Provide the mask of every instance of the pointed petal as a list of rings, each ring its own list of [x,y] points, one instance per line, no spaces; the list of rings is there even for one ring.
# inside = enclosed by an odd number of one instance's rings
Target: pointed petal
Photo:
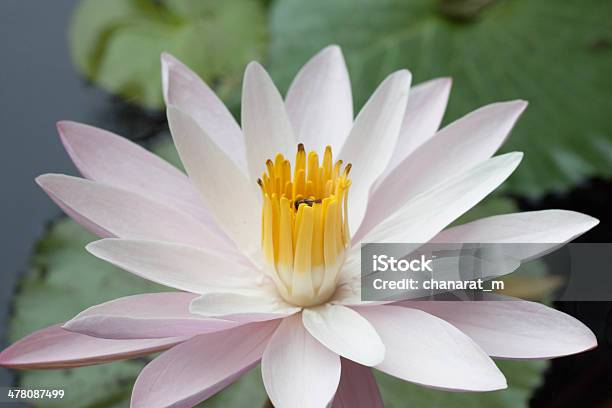
[[[368,210],[362,229],[355,236],[363,236],[367,231],[387,217],[411,199],[454,176],[462,173],[490,158],[501,145],[527,105],[525,101],[514,101],[488,105],[471,113],[447,126],[400,163],[395,168],[385,179],[379,181],[376,189],[372,192],[371,203],[375,203]]]
[[[411,75],[408,71],[402,70],[390,75],[384,80],[359,113],[352,129],[338,157],[346,163],[352,163],[351,178],[353,182],[349,191],[350,208],[349,215],[349,231],[357,231],[366,211],[370,188],[387,166],[395,148],[408,97]]]
[[[252,182],[255,183],[265,169],[265,164],[268,159],[274,160],[277,153],[281,153],[286,157],[290,157],[295,153],[296,143],[292,128],[281,96],[271,79],[263,67],[256,62],[252,62],[247,67],[244,75],[241,116],[249,173]]]
[[[353,119],[353,106],[350,80],[344,59],[340,47],[333,45],[325,48],[309,60],[298,73],[291,85],[286,96],[286,108],[298,142],[304,143],[307,149],[322,153],[327,145],[331,146],[333,152],[339,152],[352,127]]]
[[[36,181],[65,212],[92,232],[104,236],[114,236],[135,239],[156,239],[227,251],[227,243],[221,240],[217,234],[212,232],[203,224],[190,216],[131,191],[117,188],[104,184],[80,178],[57,174],[46,174],[36,178]]]
[[[414,150],[433,137],[437,130],[442,120],[446,107],[452,83],[451,78],[440,78],[428,81],[415,86],[410,90],[410,94],[396,147],[386,171],[380,178],[383,178],[398,164],[405,158],[409,156]]]
[[[271,320],[277,319],[289,316],[300,311],[300,308],[291,305],[278,298],[272,287],[271,290],[263,291],[251,290],[253,291],[219,292],[215,292],[205,293],[192,301],[190,308],[191,313],[200,315],[211,318],[218,318],[241,322],[247,322]]]
[[[344,306],[328,304],[320,307],[304,309],[302,316],[304,326],[312,336],[335,353],[363,365],[372,366],[382,363],[385,353],[385,347],[372,325],[358,313]]]
[[[277,408],[312,407],[325,407],[332,399],[339,383],[341,366],[339,357],[321,344],[309,334],[303,326],[299,315],[294,315],[283,320],[271,339],[263,355],[261,365],[263,381],[269,397],[273,405]]]
[[[439,184],[435,187],[407,202],[396,212],[368,233],[363,242],[389,242],[426,243],[445,227],[485,197],[501,184],[516,168],[522,158],[522,153],[514,152],[492,158],[459,175]]]
[[[387,349],[385,361],[376,367],[380,370],[404,380],[428,386],[450,390],[487,391],[503,389],[507,386],[504,376],[489,357],[468,337],[456,328],[443,320],[418,310],[392,306],[359,307],[358,311],[371,322],[383,340]]]
[[[97,257],[148,280],[167,286],[194,293],[201,293],[216,288],[222,289],[248,287],[255,284],[258,275],[253,271],[242,265],[219,253],[168,242],[115,239],[104,239],[88,244],[86,249]]]
[[[218,97],[206,84],[200,77],[177,59],[169,54],[165,53],[161,56],[162,66],[162,80],[164,92],[164,98],[167,106],[174,105],[192,117],[198,124],[211,137],[214,142],[234,163],[246,175],[246,158],[244,142],[240,127],[228,109]]]
[[[111,361],[132,358],[160,351],[169,348],[186,340],[178,337],[153,339],[110,340],[93,337],[64,330],[58,324],[35,332],[18,341],[7,348],[0,353],[0,366],[15,369],[58,368],[83,366],[103,363]]]
[[[183,173],[159,157],[127,139],[102,129],[75,122],[63,121],[57,124],[61,139],[72,160],[85,178],[118,188],[136,193],[166,205],[193,217],[203,223],[217,234],[222,233],[206,209],[197,191]]]
[[[251,182],[214,143],[207,132],[203,129],[187,114],[176,107],[170,105],[167,110],[170,129],[180,156],[190,177],[198,189],[211,213],[219,225],[246,255],[251,255],[259,251],[260,233],[260,197],[256,192],[257,185]]]
[[[489,356],[513,359],[533,359],[550,358],[574,354],[597,347],[597,339],[589,328],[573,317],[541,304],[497,295],[488,294],[487,298],[492,299],[481,301],[424,302],[417,301],[400,303],[403,307],[417,308],[447,321],[473,339]]]
[[[383,408],[383,403],[381,395],[371,369],[347,359],[341,358],[341,374],[340,383],[332,404],[331,408]]]
[[[484,218],[444,230],[434,238],[432,242],[453,243],[457,242],[490,243],[564,243],[572,240],[599,224],[598,220],[590,216],[578,212],[563,210],[542,210],[493,216]]]
[[[205,400],[236,380],[243,374],[257,364],[274,330],[277,326],[278,322],[266,322],[247,325],[225,331],[200,335],[161,355],[146,366],[139,376],[134,386],[131,402],[132,408],[181,407],[192,407]]]
[[[117,299],[88,308],[63,325],[64,329],[92,336],[113,339],[135,339],[158,338],[185,336],[191,337],[195,335],[223,330],[237,326],[237,323],[218,319],[208,319],[189,313],[189,304],[197,295],[181,292],[167,292],[135,295]]]

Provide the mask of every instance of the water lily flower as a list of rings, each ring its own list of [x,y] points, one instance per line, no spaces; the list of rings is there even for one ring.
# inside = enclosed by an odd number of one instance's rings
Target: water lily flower
[[[523,101],[500,102],[480,108],[438,131],[452,82],[446,77],[410,88],[411,74],[404,69],[388,75],[354,119],[349,78],[340,48],[332,45],[319,52],[300,70],[283,100],[264,68],[252,62],[244,74],[241,127],[211,89],[195,74],[170,55],[162,55],[162,78],[170,130],[187,175],[140,147],[110,132],[74,122],[59,122],[58,129],[66,149],[85,178],[47,173],[36,181],[67,214],[103,239],[87,245],[87,251],[132,273],[179,291],[129,296],[93,306],[62,325],[42,329],[13,344],[0,354],[0,365],[17,369],[73,367],[133,357],[168,349],[142,369],[132,393],[132,407],[191,407],[218,392],[259,363],[269,399],[275,407],[374,407],[383,405],[371,367],[410,382],[447,390],[489,391],[506,388],[506,380],[490,357],[514,359],[550,358],[581,352],[597,346],[593,333],[576,319],[540,304],[525,301],[441,302],[361,302],[359,291],[359,254],[361,242],[567,242],[598,224],[593,217],[570,211],[552,210],[501,215],[447,228],[456,219],[498,187],[518,165],[523,154],[515,152],[493,157],[527,104]]]

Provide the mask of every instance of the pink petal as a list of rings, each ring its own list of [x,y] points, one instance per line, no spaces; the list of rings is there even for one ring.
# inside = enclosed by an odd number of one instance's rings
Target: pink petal
[[[124,297],[88,308],[63,325],[64,329],[92,336],[113,339],[136,339],[192,336],[200,334],[224,330],[237,326],[238,323],[217,319],[207,319],[189,312],[189,304],[197,295],[181,292],[168,292],[164,293],[143,294]]]
[[[154,339],[141,339],[119,340],[102,339],[72,332],[62,329],[58,324],[35,332],[18,341],[7,348],[0,353],[0,366],[17,369],[55,368],[74,367],[104,363],[111,361],[132,358],[160,351],[169,348],[188,339],[177,337]]]
[[[397,144],[394,152],[387,169],[381,177],[382,179],[405,158],[409,156],[414,150],[433,137],[441,122],[446,108],[452,82],[451,78],[439,78],[419,84],[411,89]]]
[[[347,359],[341,358],[341,374],[340,383],[332,404],[330,408],[381,408],[384,406],[380,392],[374,377],[370,368],[366,367]]]
[[[562,210],[545,210],[499,215],[485,218],[461,225],[449,228],[439,233],[432,239],[431,243],[509,243],[503,250],[513,252],[517,259],[525,260],[547,251],[563,243],[568,242],[597,225],[599,221],[592,217],[577,212]],[[527,245],[511,245],[513,244],[529,244]]]
[[[263,67],[256,62],[252,62],[247,67],[244,74],[241,113],[242,130],[244,135],[249,173],[252,183],[255,183],[265,169],[266,160],[274,160],[276,154],[281,153],[287,158],[291,158],[296,153],[296,142],[292,127],[282,98],[272,80]]]
[[[579,353],[596,347],[597,341],[591,330],[575,318],[541,304],[489,294],[491,301],[411,302],[402,302],[401,306],[420,309],[447,321],[470,337],[483,348],[486,353],[494,357],[517,359],[530,359],[549,358]]]
[[[113,264],[140,277],[166,286],[193,293],[203,293],[212,289],[249,288],[257,284],[260,273],[251,266],[238,263],[236,259],[221,252],[195,248],[179,244],[157,241],[118,239],[103,239],[86,245],[86,249],[95,256]]]
[[[353,127],[343,146],[339,156],[344,162],[353,164],[351,172],[352,185],[349,191],[349,199],[351,207],[349,213],[349,231],[356,231],[361,223],[365,214],[372,185],[384,171],[388,164],[396,145],[408,98],[410,83],[412,78],[410,72],[405,70],[400,70],[388,76],[379,86],[358,114]]]
[[[211,232],[206,226],[190,216],[158,202],[145,197],[137,193],[96,182],[75,177],[55,174],[48,174],[37,177],[37,182],[57,204],[91,232],[131,239],[147,239],[174,242],[201,247],[215,248],[229,252],[226,242],[219,238],[218,234]]]
[[[210,89],[200,77],[177,59],[169,54],[165,53],[161,56],[162,66],[162,81],[165,101],[167,106],[174,105],[188,114],[207,132],[222,151],[229,156],[236,166],[246,173],[246,159],[244,142],[241,130],[234,118],[227,108],[214,92]]]
[[[154,360],[143,369],[134,386],[132,397],[131,406],[148,408],[163,407],[191,407],[205,400],[236,380],[243,374],[258,363],[271,336],[278,325],[278,321],[251,324],[220,332],[200,335],[170,350]]]
[[[127,139],[102,129],[74,122],[62,121],[57,126],[63,143],[72,160],[84,177],[107,185],[134,192],[185,213],[205,224],[214,232],[223,236],[188,178],[180,171],[154,154]]]
[[[289,316],[300,311],[301,309],[290,304],[279,298],[275,288],[258,288],[251,290],[245,290],[237,289],[233,292],[229,291],[221,291],[217,292],[213,291],[205,293],[193,300],[190,306],[190,312],[210,318],[217,318],[245,323],[258,321],[273,320]]]
[[[424,243],[429,241],[445,227],[479,202],[496,188],[516,169],[522,158],[522,153],[513,152],[491,158],[458,175],[439,184],[404,204],[401,208],[371,230],[364,238],[353,238],[353,246],[357,245],[361,242],[384,242]]]
[[[476,343],[456,328],[443,320],[419,310],[387,305],[355,308],[375,326],[386,347],[386,358],[377,368],[389,374],[414,383],[449,390],[488,391],[506,388],[505,378],[494,363]]]
[[[270,399],[276,408],[310,407],[325,407],[332,399],[339,384],[341,367],[339,357],[317,341],[306,331],[302,324],[300,315],[296,314],[283,320],[271,339],[263,355],[261,365],[263,381]]]
[[[473,112],[445,127],[396,166],[390,174],[378,183],[369,200],[374,204],[369,207],[363,224],[355,236],[357,240],[411,199],[445,181],[472,168],[490,158],[501,145],[527,104],[522,100],[489,105]]]
[[[218,224],[244,254],[251,256],[260,252],[261,226],[261,194],[257,189],[257,184],[239,170],[226,154],[218,148],[211,136],[190,116],[185,112],[173,105],[169,105],[167,109],[168,122],[175,144],[189,176]]]
[[[286,100],[286,108],[298,142],[304,143],[307,149],[322,153],[327,145],[331,146],[333,152],[339,152],[352,127],[353,119],[353,106],[350,80],[344,59],[340,47],[333,45],[325,48],[314,56],[305,64],[296,76],[287,93]]]
[[[312,336],[335,353],[361,364],[369,366],[374,366],[384,361],[385,348],[380,338],[370,323],[358,313],[347,307],[335,304],[328,304],[317,307],[308,308],[302,311],[302,322],[304,326]]]

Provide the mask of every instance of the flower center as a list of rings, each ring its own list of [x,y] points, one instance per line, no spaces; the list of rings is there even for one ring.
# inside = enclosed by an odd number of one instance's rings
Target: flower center
[[[323,303],[334,293],[340,269],[344,261],[345,251],[350,243],[347,215],[347,194],[351,182],[348,176],[351,165],[343,166],[342,160],[332,162],[331,147],[327,146],[320,165],[318,154],[312,151],[306,155],[303,145],[299,143],[292,174],[291,163],[281,154],[277,154],[274,161],[266,161],[266,170],[258,181],[263,195],[262,226],[262,248],[264,256],[270,267],[267,272],[274,282],[281,295],[287,302],[300,306],[311,306]]]

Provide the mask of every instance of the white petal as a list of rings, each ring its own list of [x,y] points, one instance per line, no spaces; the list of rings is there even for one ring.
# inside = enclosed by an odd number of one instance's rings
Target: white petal
[[[94,233],[106,237],[113,236],[132,239],[156,239],[196,246],[209,247],[219,250],[228,250],[228,244],[219,238],[219,234],[211,232],[208,228],[193,217],[137,193],[88,180],[59,174],[46,174],[36,178],[36,181],[66,213]]]
[[[194,293],[201,293],[216,288],[244,288],[254,285],[258,277],[257,272],[221,253],[217,253],[182,245],[164,242],[116,239],[104,239],[87,245],[86,249],[95,256],[111,263],[136,275],[157,283],[178,289]]]
[[[308,333],[303,326],[299,314],[294,316],[284,319],[272,337],[263,355],[261,365],[263,381],[269,397],[273,405],[277,408],[296,408],[325,407],[332,399],[339,383],[341,367],[339,357],[321,344]]]
[[[484,218],[471,222],[453,227],[443,231],[431,241],[444,243],[467,242],[498,243],[562,243],[570,241],[597,225],[600,221],[590,216],[577,212],[565,210],[543,210],[536,211],[498,215]]]
[[[252,61],[247,67],[244,75],[241,116],[249,173],[254,184],[265,170],[265,164],[268,159],[274,160],[277,153],[282,153],[287,159],[296,153],[296,143],[283,100],[277,89],[269,76],[262,66]]]
[[[289,89],[286,98],[287,112],[295,133],[297,141],[304,143],[307,150],[313,150],[322,153],[327,145],[331,146],[333,152],[339,152],[352,126],[353,120],[353,107],[350,80],[341,50],[336,44],[325,48],[308,61],[296,76]]]
[[[173,106],[169,106],[167,111],[170,129],[180,156],[190,177],[200,192],[211,213],[219,225],[246,255],[251,256],[259,251],[260,237],[260,197],[256,192],[256,185],[249,180],[216,145],[209,136],[188,114]]]
[[[167,106],[174,105],[191,116],[216,144],[234,163],[245,175],[247,170],[245,148],[241,130],[231,113],[218,97],[205,83],[199,76],[171,55],[164,53],[161,58],[162,64],[162,79],[165,101]]]
[[[198,193],[184,173],[159,157],[127,139],[108,131],[76,122],[62,121],[57,124],[61,139],[72,160],[85,178],[114,187],[130,191],[164,204],[199,220],[215,233],[219,233],[226,239],[206,209]]]
[[[404,117],[400,131],[397,145],[386,171],[381,177],[382,178],[405,158],[409,156],[414,150],[427,141],[435,134],[442,120],[446,107],[452,83],[451,78],[439,78],[419,84],[411,89]]]
[[[505,378],[490,358],[468,337],[456,328],[443,320],[418,310],[394,306],[359,307],[358,311],[371,322],[381,337],[386,347],[385,361],[376,367],[382,371],[410,382],[449,390],[488,391],[506,388]]]
[[[363,365],[372,366],[382,363],[385,353],[385,347],[375,330],[369,322],[355,311],[344,306],[328,304],[314,308],[305,309],[302,313],[303,323],[310,334],[335,353]]]
[[[349,225],[350,231],[357,231],[366,211],[371,186],[386,168],[395,148],[408,97],[411,75],[408,71],[402,70],[392,74],[384,80],[361,110],[356,119],[353,127],[340,153],[339,158],[353,165],[351,172],[352,185],[349,191]]]
[[[189,304],[198,295],[182,292],[163,292],[136,295],[120,298],[88,308],[63,325],[64,329],[91,336],[112,339],[136,339],[161,338],[179,336],[191,336],[229,329],[240,323],[218,319],[208,319],[189,313]]]
[[[597,344],[597,340],[589,328],[571,316],[538,303],[488,294],[491,300],[479,301],[423,302],[419,301],[401,302],[402,306],[420,309],[447,321],[473,339],[488,354],[495,357],[515,359],[534,359],[558,357],[578,353],[594,348]]]
[[[516,168],[522,158],[522,153],[514,152],[492,158],[457,176],[451,178],[409,201],[396,212],[369,232],[362,242],[389,242],[422,243],[427,242],[441,230],[489,194],[505,180]]]
[[[382,398],[371,369],[344,358],[341,358],[341,379],[331,408],[383,408],[383,403]]]
[[[242,322],[247,322],[279,319],[291,315],[300,311],[300,308],[291,305],[278,298],[273,288],[267,288],[253,289],[249,290],[226,292],[217,291],[205,293],[191,302],[190,308],[190,312],[196,314],[204,316]]]
[[[528,103],[522,100],[488,105],[471,113],[447,126],[400,163],[395,168],[385,179],[380,180],[370,199],[371,203],[360,231],[356,235],[357,240],[378,223],[383,220],[409,200],[428,190],[451,177],[460,174],[491,157],[503,142]]]
[[[212,396],[233,382],[257,364],[278,322],[265,322],[243,326],[225,331],[197,336],[157,357],[142,370],[134,386],[130,406],[134,408],[165,408],[169,407],[182,408],[192,407]]]

